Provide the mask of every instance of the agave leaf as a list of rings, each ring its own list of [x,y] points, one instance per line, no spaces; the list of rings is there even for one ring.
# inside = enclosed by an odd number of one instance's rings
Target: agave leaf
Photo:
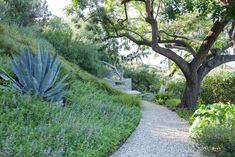
[[[12,81],[11,78],[6,75],[2,74],[0,74],[0,78],[1,76],[4,80],[8,81]],[[12,77],[12,79],[13,79],[13,78]]]
[[[22,87],[23,86],[19,83],[9,75],[5,72],[5,74],[0,74],[0,78],[1,76],[3,79],[13,82],[20,90]]]
[[[32,80],[33,84],[32,82],[33,86],[33,93],[36,95],[40,94],[39,93],[39,85],[38,80],[34,77],[32,77]]]
[[[29,69],[29,72],[32,77],[34,72],[32,71],[34,70],[33,67],[33,63],[32,65],[33,59],[32,53],[29,51],[29,48],[26,53],[27,53],[27,61]]]
[[[24,86],[22,87],[26,90],[31,90],[33,86],[33,83],[31,79],[31,75],[30,77],[27,73],[24,77],[26,82],[26,86]]]
[[[20,87],[13,82],[11,85],[13,87],[17,90],[21,92],[25,90],[24,89],[22,86]]]
[[[29,90],[33,88],[34,84],[33,86],[33,77],[34,76],[30,75],[29,66],[27,66],[26,62],[22,57],[21,63],[19,67],[21,72],[23,73],[23,77],[25,81],[26,84],[24,86],[25,89],[29,89]],[[24,58],[27,57],[26,55]]]
[[[50,60],[49,61],[50,57],[49,53],[42,53],[42,59],[43,57],[42,64],[42,65],[46,65],[42,67],[42,76],[45,76],[47,70],[48,70],[47,66],[48,67]],[[40,81],[41,83],[41,80]]]
[[[40,82],[43,76],[38,76],[41,75],[42,75],[42,65],[40,65],[37,63],[35,63],[34,68],[34,73],[33,77],[36,79],[39,84],[40,84]],[[39,89],[38,90],[41,88],[38,86]]]
[[[47,97],[48,97],[58,94],[64,87],[68,85],[68,83],[60,83],[62,84],[57,84],[56,87],[49,90],[43,95]]]
[[[59,54],[55,53],[52,60],[51,65],[51,66],[57,62],[58,62],[57,57],[57,55]]]
[[[61,79],[59,83],[61,83],[65,81],[68,77],[69,75],[68,74],[66,75]]]
[[[46,65],[43,70],[42,79],[41,77],[40,84],[40,93],[43,93],[44,92],[44,88],[45,88],[43,85],[45,78],[50,68],[51,62],[51,58],[49,54],[50,53],[45,53],[45,56],[47,56],[46,59],[47,57],[47,62],[43,65]]]
[[[43,68],[42,67],[46,65],[42,65],[42,61],[41,54],[40,50],[38,49],[35,57],[34,58],[34,73],[35,71],[34,75],[35,77],[38,81],[39,82],[42,78],[43,77],[42,74],[42,70]]]
[[[45,75],[45,72],[46,68],[48,68],[50,67],[47,67],[47,64],[48,61],[46,57],[45,56],[49,57],[51,56],[43,51],[40,51],[40,49],[37,50],[40,52],[37,53],[40,57],[41,58],[40,63],[41,63],[40,66],[41,64],[40,71],[41,69],[40,74],[41,76],[39,80],[38,78],[38,82],[40,82],[44,79]]]
[[[57,76],[58,78],[59,71],[61,67],[61,64],[60,64],[55,71],[55,73],[53,77],[53,78],[50,83],[51,85],[52,87],[57,80]]]
[[[25,90],[30,89],[33,85],[32,78],[29,65],[27,65],[28,59],[27,60],[28,55],[26,53],[22,53],[21,51],[21,55],[19,60],[16,56],[12,56],[11,65],[12,63],[12,68],[14,72],[17,76],[19,81],[22,85]]]
[[[64,91],[59,93],[58,93],[55,95],[48,97],[47,99],[53,102],[60,101],[61,101],[64,96],[72,92],[68,91]]]
[[[55,66],[56,69],[52,79],[51,80],[50,84],[51,86],[56,82],[57,78],[58,75],[61,67],[61,63],[59,63],[59,64],[56,68]]]
[[[55,73],[54,77],[51,83],[52,86],[56,81],[61,67],[61,63],[58,64],[60,65],[58,65],[56,70]],[[66,75],[66,77],[67,77],[67,76]]]
[[[27,65],[25,60],[22,60],[20,65],[21,71],[22,73],[23,71],[24,79],[26,82],[26,86],[24,87],[28,88],[32,88],[33,86],[33,78],[31,77],[33,77],[30,73],[29,66]],[[27,57],[26,55],[25,57]]]
[[[42,88],[41,90],[44,92],[48,90],[53,84],[52,83],[55,77],[56,73],[58,73],[59,67],[58,69],[58,65],[60,68],[61,64],[57,62],[54,62],[54,64],[52,64],[45,77],[43,81]]]
[[[26,86],[26,82],[24,76],[24,75],[21,70],[20,67],[19,63],[18,62],[16,57],[14,56],[12,56],[11,63],[10,61],[12,69],[14,73],[14,75],[15,73],[20,83],[24,86]]]
[[[21,58],[19,62],[20,62],[20,64],[23,69],[21,70],[25,73],[29,73],[30,75],[30,69],[29,65],[28,60],[27,52],[23,53],[22,54],[20,57]]]
[[[61,80],[58,84],[57,82],[57,85],[53,88],[48,90],[45,94],[45,95],[50,96],[51,96],[58,93],[58,92],[66,86],[68,85],[68,83],[64,83],[65,79],[69,76],[67,75],[65,75]]]

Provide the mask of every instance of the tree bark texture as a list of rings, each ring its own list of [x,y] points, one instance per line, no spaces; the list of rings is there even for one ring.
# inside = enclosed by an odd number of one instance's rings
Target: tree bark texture
[[[199,92],[200,84],[199,82],[194,82],[194,83],[186,81],[186,83],[184,93],[182,98],[181,101],[180,107],[185,108],[191,106],[195,106],[197,103],[198,96]]]

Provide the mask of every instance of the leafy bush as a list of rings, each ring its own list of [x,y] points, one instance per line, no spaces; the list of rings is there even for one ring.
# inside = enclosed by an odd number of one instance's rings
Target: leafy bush
[[[177,108],[177,110],[176,111],[179,116],[180,117],[186,120],[191,124],[192,124],[193,120],[192,121],[192,116],[195,111],[198,107],[196,105],[195,107],[187,108]]]
[[[137,90],[141,92],[147,92],[156,93],[160,90],[161,82],[161,75],[154,72],[150,71],[150,69],[146,68],[139,67],[140,70],[134,69],[127,69],[126,67],[124,75],[126,77],[132,78],[132,85],[133,89]]]
[[[216,157],[234,157],[235,155],[235,136],[234,131],[235,133],[235,127],[230,127],[222,125],[209,125],[202,128],[201,127],[200,133],[198,133],[196,138],[194,138],[194,140],[197,144],[197,147],[201,149],[206,155],[212,155]]]
[[[176,80],[171,80],[168,84],[166,88],[166,92],[167,92],[174,98],[178,98],[178,99],[182,97],[183,96],[183,92],[185,87],[185,80],[181,79],[174,79]]]
[[[173,110],[175,110],[177,109],[179,104],[180,104],[181,100],[180,100],[182,96],[185,84],[185,81],[182,79],[176,78],[178,79],[172,79],[172,80],[168,82],[165,92],[156,94],[155,99],[156,102],[162,105],[164,105],[168,107]],[[179,113],[181,113],[180,111]]]
[[[47,51],[41,51],[39,48],[35,56],[33,56],[31,52],[29,50],[26,52],[22,52],[20,53],[20,57],[13,56],[11,60],[11,64],[13,72],[17,76],[17,80],[13,78],[5,72],[5,76],[4,74],[0,74],[0,78],[1,77],[12,82],[12,87],[14,87],[19,91],[24,94],[26,93],[30,93],[36,96],[38,96],[46,100],[51,101],[61,101],[64,96],[69,92],[67,91],[61,91],[64,87],[68,85],[68,84],[63,82],[67,76],[64,76],[59,83],[55,84],[57,80],[57,76],[59,75],[59,71],[61,66],[61,64],[58,60],[57,55],[56,53],[52,59]]]
[[[170,81],[169,82],[167,85],[166,90],[165,92],[156,94],[155,99],[155,101],[159,104],[164,105],[174,110],[177,108],[181,101],[180,99],[182,96],[185,84],[185,81],[182,79],[174,79]]]
[[[231,73],[223,70],[220,70],[206,76],[202,83],[201,87],[200,98],[202,99],[202,103],[208,104],[210,103],[221,102],[228,103],[226,102],[234,103],[235,101],[235,96],[234,98],[235,92],[235,73]]]
[[[93,44],[83,42],[78,40],[79,39],[74,38],[74,33],[70,26],[59,18],[56,18],[56,17],[51,19],[49,23],[43,28],[43,34],[46,38],[56,49],[65,59],[78,65],[85,70],[97,76],[102,76],[102,75],[105,71],[106,70],[104,65],[99,62],[99,57],[102,52],[99,52],[99,45],[93,43]]]
[[[231,157],[235,155],[235,134],[234,136],[235,128],[235,105],[231,104],[230,104],[216,103],[218,104],[206,105],[201,105],[199,109],[195,111],[194,115],[193,116],[193,120],[194,120],[190,130],[191,134],[192,139],[198,144],[196,146],[200,148],[204,152],[208,154],[217,156],[226,157]]]
[[[203,127],[209,124],[214,124],[219,125],[221,124],[231,126],[235,126],[235,105],[231,104],[215,103],[217,104],[207,105],[201,105],[195,112],[193,116],[193,118],[194,122],[192,126],[192,130]],[[197,131],[196,129],[195,131]]]
[[[118,102],[124,104],[128,104],[132,106],[140,106],[140,98],[139,98],[136,96],[129,95],[125,94],[120,94],[122,95],[112,96],[114,97],[113,100],[114,102]]]
[[[174,109],[180,104],[181,100],[176,98],[169,98],[171,99],[167,99],[165,102],[165,104],[169,107],[174,108]]]
[[[157,93],[155,97],[157,99],[155,100],[158,104],[165,105],[167,100],[171,98],[170,97],[169,93],[165,92],[161,93]]]

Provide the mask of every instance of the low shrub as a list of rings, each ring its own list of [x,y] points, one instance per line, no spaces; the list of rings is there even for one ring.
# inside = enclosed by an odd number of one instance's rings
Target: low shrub
[[[168,92],[165,92],[161,93],[157,93],[155,96],[156,99],[155,100],[158,104],[165,105],[167,100],[170,99],[171,96],[170,95]]]
[[[196,146],[201,149],[204,153],[220,157],[231,157],[235,155],[235,133],[234,135],[235,129],[235,105],[231,104],[215,103],[217,104],[207,105],[201,105],[198,110],[197,109],[193,115],[193,123],[190,129],[191,136],[194,141],[196,142]]]
[[[114,102],[118,102],[124,104],[129,104],[131,106],[140,106],[140,99],[139,97],[126,94],[120,94],[122,95],[114,96],[113,95],[114,99],[113,98]]]
[[[185,81],[182,79],[172,79],[167,85],[165,92],[156,94],[155,99],[155,101],[159,104],[164,105],[170,108],[175,110],[178,106],[179,105],[181,100],[179,99],[183,96],[182,95],[184,89]]]
[[[173,109],[177,109],[175,108],[180,104],[181,100],[176,98],[169,98],[171,99],[167,99],[165,102],[166,106],[167,106]]]
[[[177,78],[179,79],[174,79],[169,82],[166,88],[166,92],[168,92],[173,98],[177,98],[179,99],[183,96],[183,92],[185,87],[185,81],[186,80],[182,79]]]
[[[197,147],[201,149],[203,153],[209,156],[222,157],[234,157],[235,155],[235,127],[230,127],[222,125],[209,125],[203,127],[194,139],[194,140],[197,144]]]
[[[192,121],[192,116],[195,111],[197,108],[197,106],[189,108],[178,108],[176,111],[178,115],[182,118],[186,120],[191,124],[192,124],[193,119]]]
[[[192,117],[194,121],[193,125],[192,126],[192,130],[197,130],[197,128],[200,128],[210,124],[214,124],[219,125],[221,124],[231,126],[235,126],[235,105],[231,104],[215,103],[216,104],[206,105],[201,105],[195,112]]]
[[[140,67],[137,69],[130,69],[126,68],[125,71],[124,76],[127,77],[132,78],[132,85],[133,89],[137,90],[141,92],[146,92],[155,93],[159,92],[161,84],[161,75],[156,73],[157,72],[152,72],[151,69]]]
[[[234,98],[235,92],[235,73],[228,72],[224,70],[221,70],[213,72],[212,73],[205,77],[205,78],[202,82],[200,93],[200,96],[202,103],[207,104],[218,102],[222,102],[226,103],[230,102],[231,103],[235,103],[235,96]]]

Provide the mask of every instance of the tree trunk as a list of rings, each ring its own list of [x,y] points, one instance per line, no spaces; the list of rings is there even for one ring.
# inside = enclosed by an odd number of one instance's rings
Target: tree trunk
[[[196,76],[194,77],[189,80],[187,79],[184,92],[183,97],[182,96],[180,107],[184,108],[189,107],[195,106],[197,103],[198,96],[199,92],[200,85],[200,81],[198,81],[198,76]]]

